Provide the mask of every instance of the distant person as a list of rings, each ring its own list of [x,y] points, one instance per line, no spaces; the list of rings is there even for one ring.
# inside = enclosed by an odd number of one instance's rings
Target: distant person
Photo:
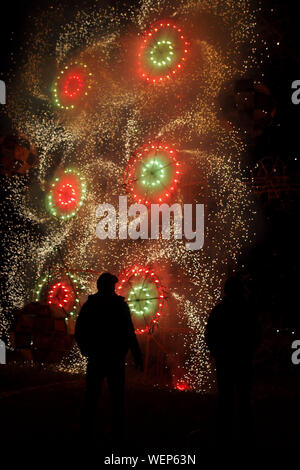
[[[260,341],[260,331],[258,319],[247,295],[243,282],[237,277],[230,277],[225,284],[225,295],[222,301],[214,307],[209,317],[205,333],[206,344],[215,361],[217,375],[218,395],[218,436],[219,444],[225,443],[233,437],[234,415],[238,417],[240,439],[246,443],[252,438],[252,420],[251,399],[253,354]]]
[[[114,443],[122,443],[124,428],[125,358],[129,349],[133,355],[137,368],[143,370],[143,363],[142,356],[132,321],[129,308],[124,298],[115,293],[115,285],[118,281],[117,277],[109,273],[102,273],[97,282],[98,293],[89,296],[87,301],[82,307],[75,326],[75,337],[81,352],[88,360],[86,378],[86,388],[82,421],[82,427],[87,436],[94,433],[95,418],[97,411],[97,406],[102,384],[105,378],[107,379],[112,405],[112,430]]]

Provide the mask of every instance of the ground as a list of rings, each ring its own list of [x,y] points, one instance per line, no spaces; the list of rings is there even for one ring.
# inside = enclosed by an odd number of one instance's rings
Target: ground
[[[81,444],[79,430],[79,414],[84,388],[84,376],[57,372],[46,370],[42,367],[28,367],[13,365],[0,365],[0,412],[1,420],[0,441],[3,447],[11,450],[26,449],[24,456],[35,456],[35,449],[43,449],[44,455],[51,451],[52,456],[62,451],[71,458],[77,453]],[[170,390],[152,386],[144,380],[142,375],[132,380],[129,373],[127,384],[127,439],[125,456],[131,452],[142,453],[147,450],[163,453],[187,452],[192,453],[206,452],[215,448],[215,419],[217,398],[215,393],[207,394],[185,391]],[[262,381],[256,383],[254,393],[255,424],[257,447],[272,452],[286,452],[293,451],[299,444],[299,421],[300,415],[299,380],[293,377],[282,379],[268,385]],[[99,413],[99,437],[104,447],[104,453],[111,454],[109,438],[109,404],[106,389],[101,403]]]

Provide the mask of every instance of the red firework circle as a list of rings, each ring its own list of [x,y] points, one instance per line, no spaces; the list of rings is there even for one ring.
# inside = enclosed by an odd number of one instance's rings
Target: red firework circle
[[[92,73],[88,71],[87,65],[81,62],[75,61],[64,67],[56,78],[53,88],[54,102],[60,108],[68,110],[78,106],[88,94],[91,88],[91,81]]]
[[[50,288],[48,295],[47,303],[51,305],[52,304],[65,309],[70,306],[74,300],[74,294],[70,286],[63,282],[58,282],[53,285]]]

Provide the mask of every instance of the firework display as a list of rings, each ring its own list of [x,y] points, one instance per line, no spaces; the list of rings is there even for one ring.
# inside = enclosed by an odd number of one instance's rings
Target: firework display
[[[148,204],[152,202],[157,202],[161,203],[165,200],[169,200],[176,188],[179,181],[180,173],[180,164],[176,159],[176,154],[175,150],[166,145],[156,144],[151,143],[145,145],[134,154],[127,166],[125,174],[125,184],[132,196],[136,202]]]
[[[33,279],[41,278],[35,298],[76,316],[79,300],[79,285],[86,284],[81,301],[95,291],[96,279],[103,270],[121,274],[117,291],[127,299],[137,333],[159,334],[160,328],[183,327],[180,336],[185,348],[174,366],[169,362],[174,383],[184,383],[184,387],[203,391],[211,388],[212,376],[204,339],[204,330],[208,313],[220,298],[223,284],[229,268],[234,269],[240,255],[253,241],[256,208],[242,165],[247,150],[244,130],[240,130],[237,123],[220,115],[220,101],[225,85],[256,70],[256,43],[255,16],[247,0],[211,0],[179,2],[146,0],[137,8],[131,5],[125,11],[110,7],[105,8],[96,0],[91,8],[81,7],[68,21],[62,21],[64,11],[62,6],[52,8],[38,18],[32,17],[24,52],[24,67],[12,77],[11,99],[5,110],[17,131],[27,136],[39,150],[38,164],[29,178],[7,178],[5,190],[13,211],[9,212],[4,204],[3,222],[12,228],[18,221],[23,231],[6,230],[3,240],[5,262],[1,271],[7,281],[6,310],[0,318],[4,331],[10,327],[10,311],[32,301]],[[192,203],[205,205],[205,238],[203,250],[187,251],[183,239],[99,240],[96,235],[96,209],[99,203],[114,203],[127,191],[135,203]],[[78,371],[84,360],[72,351],[65,362],[67,370]],[[43,72],[51,66],[48,59],[54,55],[56,63],[52,65],[51,78],[59,73],[52,86]],[[58,266],[67,274],[47,277],[48,266]],[[53,217],[45,217],[45,192],[47,209]],[[163,313],[172,305],[169,316]],[[140,334],[141,342],[148,335]],[[25,86],[20,87],[20,75]]]
[[[154,271],[148,267],[131,267],[122,273],[121,273],[116,290],[119,295],[123,295],[126,299],[133,317],[133,321],[135,326],[135,330],[137,334],[142,334],[147,332],[156,325],[157,325],[162,312],[163,304],[165,297],[164,291],[159,279]]]
[[[51,186],[51,190],[47,197],[47,203],[51,214],[64,220],[75,216],[77,212],[83,203],[86,191],[86,186],[83,178],[78,171],[70,169],[66,169],[61,176],[57,176]]]
[[[47,275],[41,279],[35,292],[35,301],[47,304],[60,309],[65,313],[65,317],[74,316],[76,313],[80,304],[79,293],[85,288],[80,283],[77,277],[71,273],[67,272],[65,275],[55,274]]]
[[[160,83],[171,78],[183,68],[189,52],[189,43],[186,39],[180,27],[170,21],[159,21],[143,33],[143,37],[138,56],[139,60],[139,73],[142,78],[153,83]]]
[[[80,104],[81,101],[87,96],[91,86],[91,81],[92,73],[88,71],[87,65],[81,62],[76,61],[65,66],[56,78],[53,88],[53,93],[55,105],[65,110],[73,109]]]

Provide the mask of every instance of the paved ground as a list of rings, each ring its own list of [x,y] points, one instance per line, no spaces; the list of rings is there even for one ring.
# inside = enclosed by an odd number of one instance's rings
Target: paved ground
[[[84,377],[9,366],[0,366],[0,414],[1,418],[0,443],[16,458],[21,456],[14,452],[20,448],[22,459],[34,455],[37,448],[53,457],[63,451],[65,457],[73,458],[82,446],[78,428],[79,413],[84,387]],[[141,383],[133,383],[129,381],[127,388],[127,456],[130,452],[143,453],[146,449],[167,453],[174,453],[179,449],[183,452],[215,452],[215,422],[216,398],[214,394],[204,395],[197,393],[165,390],[151,387]],[[255,422],[257,447],[271,452],[292,451],[299,447],[300,402],[299,395],[291,382],[285,386],[284,382],[271,387],[257,385],[255,393]],[[110,453],[109,430],[109,400],[105,389],[99,412],[99,439],[104,445],[104,453]]]

